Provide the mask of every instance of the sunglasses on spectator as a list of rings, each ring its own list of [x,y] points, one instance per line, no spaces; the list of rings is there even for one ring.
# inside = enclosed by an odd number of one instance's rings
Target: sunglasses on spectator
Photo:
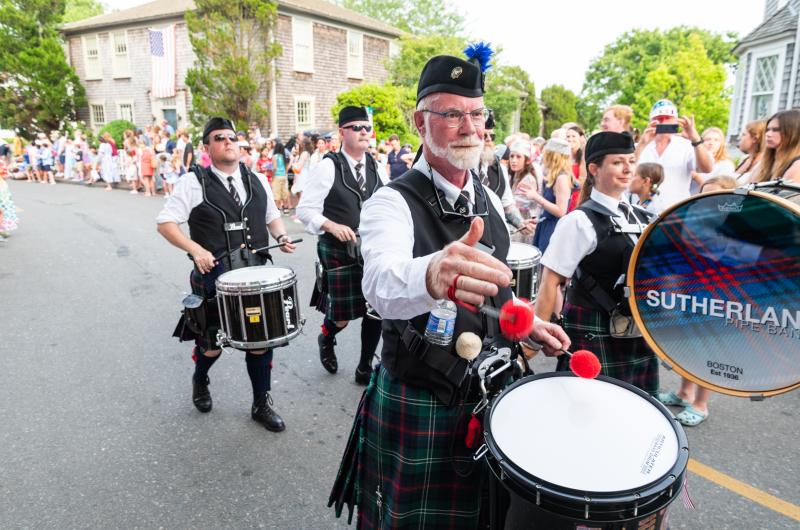
[[[496,138],[496,134],[494,133],[486,133],[484,136],[485,140],[489,140],[494,141]]]
[[[229,141],[233,143],[237,142],[238,140],[237,136],[232,134],[227,135],[225,134],[217,134],[213,136],[213,140],[216,142],[223,142],[227,139]]]
[[[371,125],[348,125],[341,128],[349,129],[353,130],[355,132],[359,132],[363,130],[369,133],[373,130]]]

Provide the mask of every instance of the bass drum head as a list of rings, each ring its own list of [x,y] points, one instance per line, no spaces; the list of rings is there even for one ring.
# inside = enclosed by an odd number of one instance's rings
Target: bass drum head
[[[286,282],[294,281],[295,275],[292,269],[285,267],[263,265],[265,266],[257,266],[240,268],[223,274],[217,279],[217,288],[222,290],[264,288],[265,291],[275,290],[283,287]]]
[[[683,376],[703,386],[726,394],[758,398],[788,391],[800,385],[800,207],[771,190],[742,190],[714,192],[693,197],[670,208],[648,227],[637,243],[630,262],[627,277],[632,313],[647,342],[660,357]]]
[[[542,254],[540,250],[535,246],[518,242],[511,242],[506,260],[508,265],[512,270],[521,269],[527,269],[539,264]]]
[[[688,459],[688,451],[681,451],[685,446],[685,436],[680,440],[675,422],[669,418],[667,412],[623,383],[601,376],[597,379],[584,379],[561,373],[552,373],[524,379],[502,393],[492,406],[489,418],[490,447],[496,459],[509,461],[535,483],[545,482],[558,488],[596,494],[626,492],[643,488],[670,474],[680,459]]]

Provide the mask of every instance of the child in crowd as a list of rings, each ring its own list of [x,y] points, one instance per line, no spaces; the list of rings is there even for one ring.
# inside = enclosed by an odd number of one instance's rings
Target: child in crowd
[[[86,184],[90,186],[94,183],[98,181],[100,178],[98,167],[99,156],[98,155],[97,148],[91,147],[89,151],[88,160],[88,167]]]
[[[157,158],[154,153],[152,147],[146,146],[145,141],[140,141],[138,145],[140,174],[142,183],[144,188],[144,196],[150,197],[155,195],[155,184],[154,173],[158,163]]]
[[[17,214],[6,179],[8,175],[8,171],[5,161],[0,159],[0,242],[4,241],[9,236],[11,231],[15,230],[18,226],[18,221]]]
[[[715,176],[710,178],[705,181],[700,189],[700,193],[705,193],[714,191],[729,190],[734,190],[737,186],[737,181],[733,176],[721,175],[719,176]]]
[[[663,209],[663,205],[659,200],[659,188],[664,179],[664,175],[663,166],[657,163],[642,163],[637,165],[635,173],[629,184],[630,201],[632,205],[637,205],[654,214],[658,215]]]
[[[49,182],[51,185],[55,185],[54,172],[53,173],[54,159],[54,152],[49,141],[44,140],[38,151],[39,164],[40,182],[43,183]]]
[[[256,172],[264,175],[271,184],[274,173],[272,154],[272,150],[268,147],[264,147],[261,151],[260,156],[256,163]]]
[[[135,148],[131,146],[125,149],[122,156],[123,160],[123,168],[125,179],[130,184],[130,194],[138,194],[139,180],[139,171],[137,163],[137,153]]]
[[[169,197],[172,190],[172,184],[177,181],[177,178],[173,179],[171,184],[170,180],[172,171],[172,164],[168,154],[163,152],[158,155],[159,165],[158,172],[161,179],[165,198]]]

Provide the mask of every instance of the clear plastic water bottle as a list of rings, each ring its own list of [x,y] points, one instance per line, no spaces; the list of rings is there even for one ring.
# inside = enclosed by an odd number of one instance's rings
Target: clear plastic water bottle
[[[446,346],[450,344],[453,338],[455,323],[457,312],[456,304],[449,300],[438,300],[436,309],[431,310],[425,331],[425,338],[429,343],[441,346]]]

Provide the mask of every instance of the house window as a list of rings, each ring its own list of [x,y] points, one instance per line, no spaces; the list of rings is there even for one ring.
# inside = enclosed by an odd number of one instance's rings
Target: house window
[[[131,77],[127,43],[127,35],[125,31],[120,31],[111,33],[112,55],[112,72],[114,78],[127,78]]]
[[[100,61],[99,39],[97,34],[93,35],[85,36],[82,39],[84,52],[85,72],[85,79],[89,80],[100,79],[102,78],[102,71]]]
[[[101,127],[106,124],[105,111],[105,105],[102,103],[90,103],[90,113],[91,125],[93,129],[97,129]]]
[[[295,97],[296,121],[296,129],[300,131],[314,127],[314,97]]]
[[[313,73],[313,22],[308,19],[293,17],[292,22],[293,56],[293,70],[300,72]]]
[[[126,120],[135,124],[133,106],[133,102],[129,101],[124,102],[117,102],[117,114],[118,118],[122,120]]]
[[[347,62],[347,78],[363,79],[363,34],[355,32],[349,31],[347,33],[347,47],[348,51]]]
[[[755,65],[754,76],[751,95],[750,114],[750,119],[753,120],[763,119],[772,113],[776,94],[776,82],[779,57],[777,54],[758,58]]]

